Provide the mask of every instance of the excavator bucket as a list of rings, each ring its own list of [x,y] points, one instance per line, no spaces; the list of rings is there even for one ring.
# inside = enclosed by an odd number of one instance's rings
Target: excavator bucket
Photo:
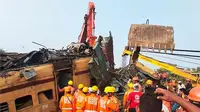
[[[157,49],[160,53],[160,50],[164,50],[166,52],[168,50],[170,50],[172,53],[175,46],[174,41],[174,32],[173,27],[169,26],[152,25],[146,24],[132,24],[129,31],[128,38],[128,47],[130,51],[131,49],[129,48],[135,48],[139,47],[147,49],[152,49],[154,52],[154,49]]]

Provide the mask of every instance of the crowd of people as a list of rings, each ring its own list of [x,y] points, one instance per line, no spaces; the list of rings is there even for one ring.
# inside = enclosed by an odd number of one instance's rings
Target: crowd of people
[[[168,79],[161,79],[161,81],[157,80],[146,80],[146,84],[142,86],[140,85],[138,77],[132,77],[132,82],[128,81],[128,90],[125,92],[123,102],[123,106],[127,112],[200,112],[200,87],[194,87],[193,89],[191,81],[188,79],[186,80],[186,84],[185,84],[181,81],[172,80]],[[160,84],[162,83],[163,85]]]
[[[153,80],[146,80],[145,85],[141,85],[137,76],[129,80],[127,84],[128,88],[124,95],[123,100],[123,110],[119,109],[121,104],[115,95],[116,91],[115,87],[111,86],[104,87],[104,94],[102,97],[100,94],[99,88],[95,85],[91,87],[87,87],[82,84],[79,84],[77,89],[73,88],[73,83],[70,79],[67,86],[59,90],[60,92],[64,92],[64,95],[61,97],[59,106],[62,112],[121,112],[119,111],[128,112],[200,112],[200,87],[196,87],[192,88],[191,80],[187,80],[187,83],[184,85],[182,81],[166,80],[161,80],[165,82],[165,86],[159,85],[159,81]]]

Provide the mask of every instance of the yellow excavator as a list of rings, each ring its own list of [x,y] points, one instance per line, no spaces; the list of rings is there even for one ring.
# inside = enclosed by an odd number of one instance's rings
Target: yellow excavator
[[[166,53],[168,49],[169,50],[172,52],[173,52],[175,46],[174,41],[174,32],[173,27],[167,26],[154,25],[144,24],[132,24],[129,32],[128,39],[128,46],[126,46],[123,52],[122,56],[129,55],[131,56],[130,60],[130,64],[131,63],[135,64],[137,68],[139,68],[148,73],[155,76],[155,72],[149,68],[141,64],[138,60],[139,59],[140,59],[149,63],[155,65],[159,67],[167,70],[177,75],[191,80],[194,82],[196,82],[196,85],[195,86],[200,84],[200,78],[179,68],[176,67],[176,66],[154,59],[150,57],[145,56],[141,54],[140,55],[140,50],[143,49],[152,49],[152,51],[157,50],[160,52],[162,50],[164,50]]]

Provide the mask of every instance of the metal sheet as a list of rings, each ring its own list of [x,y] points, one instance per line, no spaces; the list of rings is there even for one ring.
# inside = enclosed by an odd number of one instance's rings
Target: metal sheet
[[[103,52],[108,62],[109,68],[108,66],[109,70],[114,70],[114,61],[113,46],[113,36],[112,38],[111,33],[110,31],[110,36],[108,37],[103,37],[103,39],[101,43]]]
[[[95,53],[92,58],[92,59],[89,63],[89,65],[90,71],[93,76],[97,81],[97,83],[101,90],[103,90],[103,89],[106,85],[106,84],[111,77],[111,76],[107,71],[107,67],[106,63],[105,58],[102,51],[100,46],[100,42],[96,42],[98,43],[94,46],[94,51]]]

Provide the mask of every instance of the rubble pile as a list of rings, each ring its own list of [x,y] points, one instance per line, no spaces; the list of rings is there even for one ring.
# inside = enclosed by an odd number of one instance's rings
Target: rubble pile
[[[15,60],[20,58],[24,56],[25,54],[26,56],[26,53],[22,53],[8,52],[10,53],[4,52],[0,52],[0,66],[4,65],[5,63],[11,60]]]
[[[130,64],[125,67],[118,68],[114,70],[114,72],[109,71],[114,77],[111,83],[113,85],[118,85],[116,86],[121,87],[121,90],[124,91],[125,91],[125,87],[129,79],[130,79],[137,74],[138,71],[137,70],[134,64]]]

